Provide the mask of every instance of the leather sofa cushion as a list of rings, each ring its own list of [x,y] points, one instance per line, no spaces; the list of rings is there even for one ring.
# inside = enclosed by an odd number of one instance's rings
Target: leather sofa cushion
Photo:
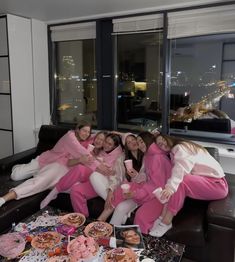
[[[208,202],[206,201],[202,201],[187,199],[186,200],[184,207],[177,215],[173,220],[173,226],[171,230],[166,233],[165,237],[170,240],[190,246],[200,247],[205,245],[205,238],[206,226],[205,216],[207,208]]]
[[[54,146],[62,136],[70,130],[70,128],[66,127],[60,127],[52,125],[51,126],[43,125],[42,125],[38,136],[39,138],[39,142],[38,142],[36,154],[38,155],[45,151],[49,150],[54,147]]]
[[[209,224],[213,224],[223,226],[227,228],[235,229],[234,207],[235,199],[235,186],[230,186],[229,191],[229,197],[228,197],[224,199],[215,201],[211,201],[209,205],[207,214],[208,218],[208,222]],[[235,180],[235,176],[233,174],[234,178]]]
[[[38,211],[40,207],[39,206],[40,202],[41,202],[48,192],[44,192],[32,196],[15,201],[10,201],[7,205],[3,205],[0,210],[0,233],[2,233],[10,229],[12,225],[12,223],[18,223],[27,217]]]

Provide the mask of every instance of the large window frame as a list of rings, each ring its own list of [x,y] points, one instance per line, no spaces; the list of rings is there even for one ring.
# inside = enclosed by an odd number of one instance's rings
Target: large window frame
[[[96,51],[97,61],[97,83],[98,91],[97,89],[98,97],[98,129],[117,129],[117,112],[116,114],[117,107],[115,99],[116,95],[115,83],[116,79],[115,75],[116,61],[114,49],[115,49],[115,42],[112,38],[112,19],[127,18],[132,16],[124,16],[122,17],[113,17],[96,20],[97,28],[97,47]],[[170,99],[170,94],[171,82],[170,84],[171,70],[170,41],[168,36],[171,29],[168,25],[170,15],[179,12],[183,15],[184,11],[190,11],[194,13],[203,13],[205,9],[210,10],[214,8],[219,8],[222,12],[225,10],[230,8],[230,6],[235,7],[234,1],[223,3],[217,3],[191,7],[182,8],[142,14],[140,15],[152,15],[158,13],[163,15],[163,83],[162,102],[164,105],[162,113],[162,133],[170,133],[176,135],[189,137],[191,139],[206,141],[218,142],[223,141],[222,143],[235,144],[235,140],[234,137],[226,137],[220,136],[216,137],[211,134],[195,132],[192,133],[183,131],[178,133],[171,132],[169,125]],[[52,55],[50,62],[50,70],[51,68],[50,79],[53,82],[55,59]],[[53,46],[49,40],[49,46],[53,52]],[[107,49],[109,57],[105,56],[104,54]],[[52,98],[54,91],[52,87],[51,92]],[[235,32],[235,29],[229,32]],[[113,88],[109,88],[111,84]],[[54,25],[49,25],[49,28]],[[56,123],[54,118],[54,123]]]
[[[97,126],[96,116],[97,112],[97,86],[96,63],[93,63],[96,59],[96,22],[81,22],[83,23],[78,23],[62,25],[57,25],[49,27],[49,33],[51,40],[51,48],[53,51],[52,55],[51,72],[52,76],[51,81],[53,87],[51,91],[51,114],[53,123],[60,125],[74,125],[82,119],[88,120],[88,117],[94,126]],[[70,77],[71,81],[60,79],[61,77],[57,74],[61,72],[63,77],[62,59],[58,59],[60,55],[60,51],[65,52],[67,45],[69,54],[71,51],[74,57],[68,57],[67,60],[72,60],[67,62],[67,64],[74,68],[72,71],[76,68],[76,72],[72,72]],[[70,96],[71,103],[60,104],[63,99],[63,91],[60,92],[60,85],[65,81],[69,82],[65,85],[69,88],[71,95]],[[91,67],[93,72],[89,72],[85,58],[83,56],[84,49],[85,51],[89,45],[91,50],[92,48],[93,55],[93,59],[89,52],[89,62],[92,58],[92,63]],[[74,121],[63,116],[64,111],[72,111],[74,116]],[[96,111],[91,111],[91,108],[95,107],[96,104]],[[71,50],[76,50],[77,46],[77,53]],[[72,59],[76,59],[76,62]],[[90,101],[95,99],[96,101]]]
[[[188,10],[184,10],[173,12],[169,12],[168,15],[169,22],[168,25],[168,42],[170,43],[172,39],[183,39],[186,37],[207,37],[205,36],[216,34],[216,35],[228,33],[235,33],[234,27],[233,25],[235,21],[234,17],[235,9],[235,5],[227,6],[228,5],[220,6],[213,6],[215,7]],[[188,126],[189,125],[185,124],[185,129],[178,128],[174,129],[169,128],[169,133],[174,135],[178,135],[185,136],[191,138],[196,138],[200,140],[215,141],[219,141],[223,140],[227,143],[235,143],[234,134],[229,134],[212,132],[202,131],[188,130]],[[169,63],[169,73],[171,69],[171,63]],[[217,22],[219,16],[220,18],[219,23]],[[188,108],[193,108],[190,104]],[[168,86],[171,91],[170,83]],[[167,58],[170,60],[170,56]],[[219,80],[223,80],[222,78]],[[222,67],[222,61],[221,64]]]

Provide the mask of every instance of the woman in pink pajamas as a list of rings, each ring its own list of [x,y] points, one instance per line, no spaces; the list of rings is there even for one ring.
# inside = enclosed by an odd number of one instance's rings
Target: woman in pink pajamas
[[[145,172],[147,177],[147,181],[139,183],[129,182],[130,190],[128,194],[123,194],[120,188],[116,190],[112,203],[113,209],[121,202],[127,199],[131,200],[141,207],[137,210],[134,223],[139,225],[142,232],[147,233],[153,224],[157,214],[159,216],[162,210],[163,206],[159,201],[157,201],[152,192],[155,188],[165,185],[166,182],[171,173],[171,165],[170,160],[166,153],[160,149],[158,147],[155,142],[155,136],[148,132],[143,132],[138,135],[137,140],[139,149],[144,153],[144,160]],[[107,211],[104,217],[106,218],[109,215]],[[149,203],[151,203],[151,208],[149,208]]]
[[[206,149],[199,145],[192,142],[181,139],[163,135],[159,135],[156,139],[156,142],[163,151],[170,153],[173,165],[171,176],[163,187],[163,191],[161,193],[161,199],[164,200],[164,199],[168,200],[164,207],[162,214],[155,222],[150,232],[150,235],[160,237],[166,233],[172,226],[172,220],[182,207],[186,197],[203,200],[215,200],[225,198],[228,193],[228,187],[223,170],[219,163],[208,153]]]
[[[114,176],[113,167],[115,164],[115,162],[122,153],[121,140],[120,136],[116,134],[111,133],[106,136],[103,147],[103,150],[100,155],[101,160],[103,160],[103,165],[107,167],[109,169],[103,173],[102,171],[99,171],[99,173],[102,172],[104,176],[108,178],[109,179]],[[84,214],[86,217],[90,215],[89,214],[87,204],[87,200],[88,200],[97,196],[99,195],[94,190],[90,181],[86,181],[86,182],[78,184],[74,184],[71,188],[70,192],[70,196],[73,208],[75,212],[79,212]],[[102,193],[104,200],[107,196],[107,188],[105,188],[105,189]],[[103,185],[102,183],[102,187],[103,189]]]
[[[68,161],[68,166],[72,166],[74,167],[70,170],[69,170],[67,174],[61,178],[54,188],[46,197],[41,203],[40,206],[41,209],[48,205],[52,200],[57,198],[58,193],[67,191],[76,183],[83,183],[87,181],[88,181],[90,175],[94,170],[99,169],[97,170],[102,169],[99,156],[102,152],[103,148],[103,144],[107,133],[103,131],[100,131],[95,135],[93,144],[95,148],[91,151],[91,155],[84,155],[79,158],[75,159],[72,159]],[[84,165],[88,162],[89,162],[89,166]]]
[[[12,179],[17,181],[18,180],[25,179],[34,176],[23,183],[12,189],[7,194],[0,198],[0,207],[7,201],[15,199],[19,199],[30,196],[43,191],[50,188],[53,188],[58,181],[63,176],[69,171],[69,167],[67,165],[69,159],[79,158],[83,155],[87,155],[89,151],[85,148],[94,140],[90,137],[91,131],[91,126],[87,121],[83,121],[77,125],[76,129],[72,131],[68,131],[57,143],[52,149],[42,153],[41,155],[34,159],[28,164],[18,165],[13,168],[11,176]]]
[[[108,189],[108,193],[104,210],[98,218],[97,220],[106,221],[109,216],[113,213],[113,215],[110,221],[111,224],[120,225],[123,223],[125,223],[129,213],[136,209],[137,205],[132,199],[125,199],[122,193],[121,184],[127,184],[127,183],[131,186],[131,190],[141,186],[146,180],[146,176],[143,161],[143,154],[138,148],[137,138],[134,134],[130,133],[122,134],[122,142],[124,146],[124,152],[119,158],[116,162],[115,168],[115,174],[114,178],[109,185]],[[124,163],[125,160],[132,160],[133,166],[131,170],[126,170]],[[97,184],[95,180],[92,184],[96,191]]]

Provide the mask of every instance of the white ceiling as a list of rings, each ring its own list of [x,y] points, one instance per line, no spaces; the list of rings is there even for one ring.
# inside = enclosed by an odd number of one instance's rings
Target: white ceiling
[[[155,11],[180,7],[185,7],[211,3],[226,2],[228,0],[0,0],[0,14],[4,14],[9,13],[30,18],[34,18],[49,23],[66,22],[76,20],[81,20],[97,18],[108,17],[138,13]]]

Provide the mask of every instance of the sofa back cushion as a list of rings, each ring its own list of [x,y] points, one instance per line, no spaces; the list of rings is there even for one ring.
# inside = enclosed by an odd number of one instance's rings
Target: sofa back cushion
[[[36,151],[37,155],[38,155],[45,151],[52,149],[57,142],[64,134],[68,132],[71,128],[67,127],[51,125],[42,125],[40,129],[38,137],[39,139],[37,146],[37,150]]]
[[[218,148],[212,147],[205,147],[212,157],[213,156],[219,163],[220,161],[219,152]]]

